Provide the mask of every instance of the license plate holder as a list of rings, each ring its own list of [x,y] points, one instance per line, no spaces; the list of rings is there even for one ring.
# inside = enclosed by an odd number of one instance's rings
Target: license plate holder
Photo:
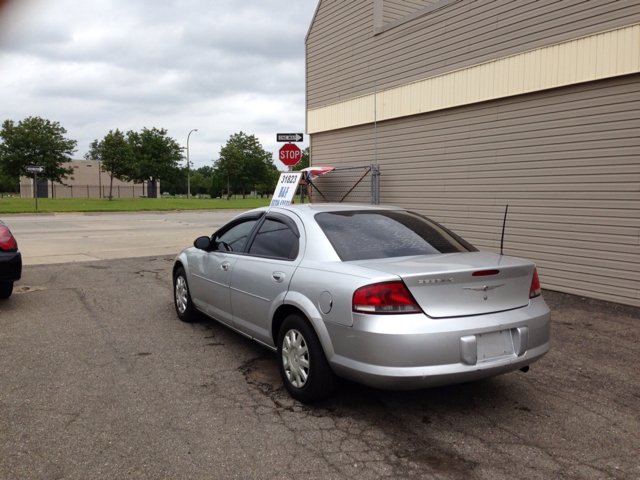
[[[514,349],[511,331],[508,329],[505,330],[480,334],[476,334],[477,348],[477,362],[479,363],[501,357],[510,356],[514,356]]]

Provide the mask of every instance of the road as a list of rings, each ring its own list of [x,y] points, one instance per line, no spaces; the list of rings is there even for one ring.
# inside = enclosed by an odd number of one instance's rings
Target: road
[[[25,265],[62,263],[170,254],[175,255],[184,248],[192,244],[195,238],[202,235],[211,235],[215,229],[244,210],[218,210],[214,211],[198,211],[119,213],[70,213],[23,215],[5,215],[1,217],[10,228],[18,240]]]
[[[321,404],[306,406],[291,400],[280,383],[274,354],[211,320],[186,325],[178,320],[173,309],[171,286],[172,254],[25,267],[17,292],[0,306],[0,479],[53,478],[67,479],[106,478],[319,478],[501,479],[505,478],[640,479],[640,309],[544,291],[553,312],[552,351],[526,373],[517,372],[475,383],[411,392],[382,391],[344,382],[336,395]]]

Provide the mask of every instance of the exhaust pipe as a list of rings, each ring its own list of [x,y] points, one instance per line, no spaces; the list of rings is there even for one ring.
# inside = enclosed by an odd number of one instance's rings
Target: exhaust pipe
[[[527,373],[528,372],[530,368],[529,366],[525,366],[525,367],[520,368],[520,371],[524,373]]]

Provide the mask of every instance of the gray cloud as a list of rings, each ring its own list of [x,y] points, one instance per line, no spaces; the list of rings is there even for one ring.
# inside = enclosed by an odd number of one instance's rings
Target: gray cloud
[[[76,0],[15,0],[0,18],[0,88],[3,100],[2,117],[16,120],[35,115],[59,121],[78,142],[78,157],[83,155],[92,139],[104,136],[110,129],[139,130],[144,126],[167,128],[171,136],[185,144],[188,131],[197,128],[190,141],[190,158],[199,166],[209,164],[230,135],[241,130],[258,136],[266,148],[276,152],[275,132],[304,130],[304,38],[317,1],[243,0],[138,1],[110,0],[87,2]]]

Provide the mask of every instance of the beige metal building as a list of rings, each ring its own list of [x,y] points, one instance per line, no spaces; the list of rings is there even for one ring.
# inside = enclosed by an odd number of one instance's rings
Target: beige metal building
[[[307,131],[310,135],[311,164],[339,166],[377,163],[380,168],[380,203],[405,206],[445,224],[483,250],[498,251],[505,204],[509,206],[504,253],[536,261],[544,288],[640,306],[640,1],[508,0],[320,0],[306,39]]]
[[[56,182],[44,182],[39,179],[38,184],[39,197],[52,198],[108,198],[110,189],[110,178],[108,173],[101,170],[101,161],[73,160],[64,165],[65,167],[72,166],[75,172],[66,180],[64,185]],[[140,196],[160,198],[159,181],[155,182],[155,190],[152,182],[146,182],[142,184],[135,184],[131,182],[125,182],[114,178],[112,194],[114,198],[140,197]],[[20,197],[34,198],[33,177],[20,177]]]

